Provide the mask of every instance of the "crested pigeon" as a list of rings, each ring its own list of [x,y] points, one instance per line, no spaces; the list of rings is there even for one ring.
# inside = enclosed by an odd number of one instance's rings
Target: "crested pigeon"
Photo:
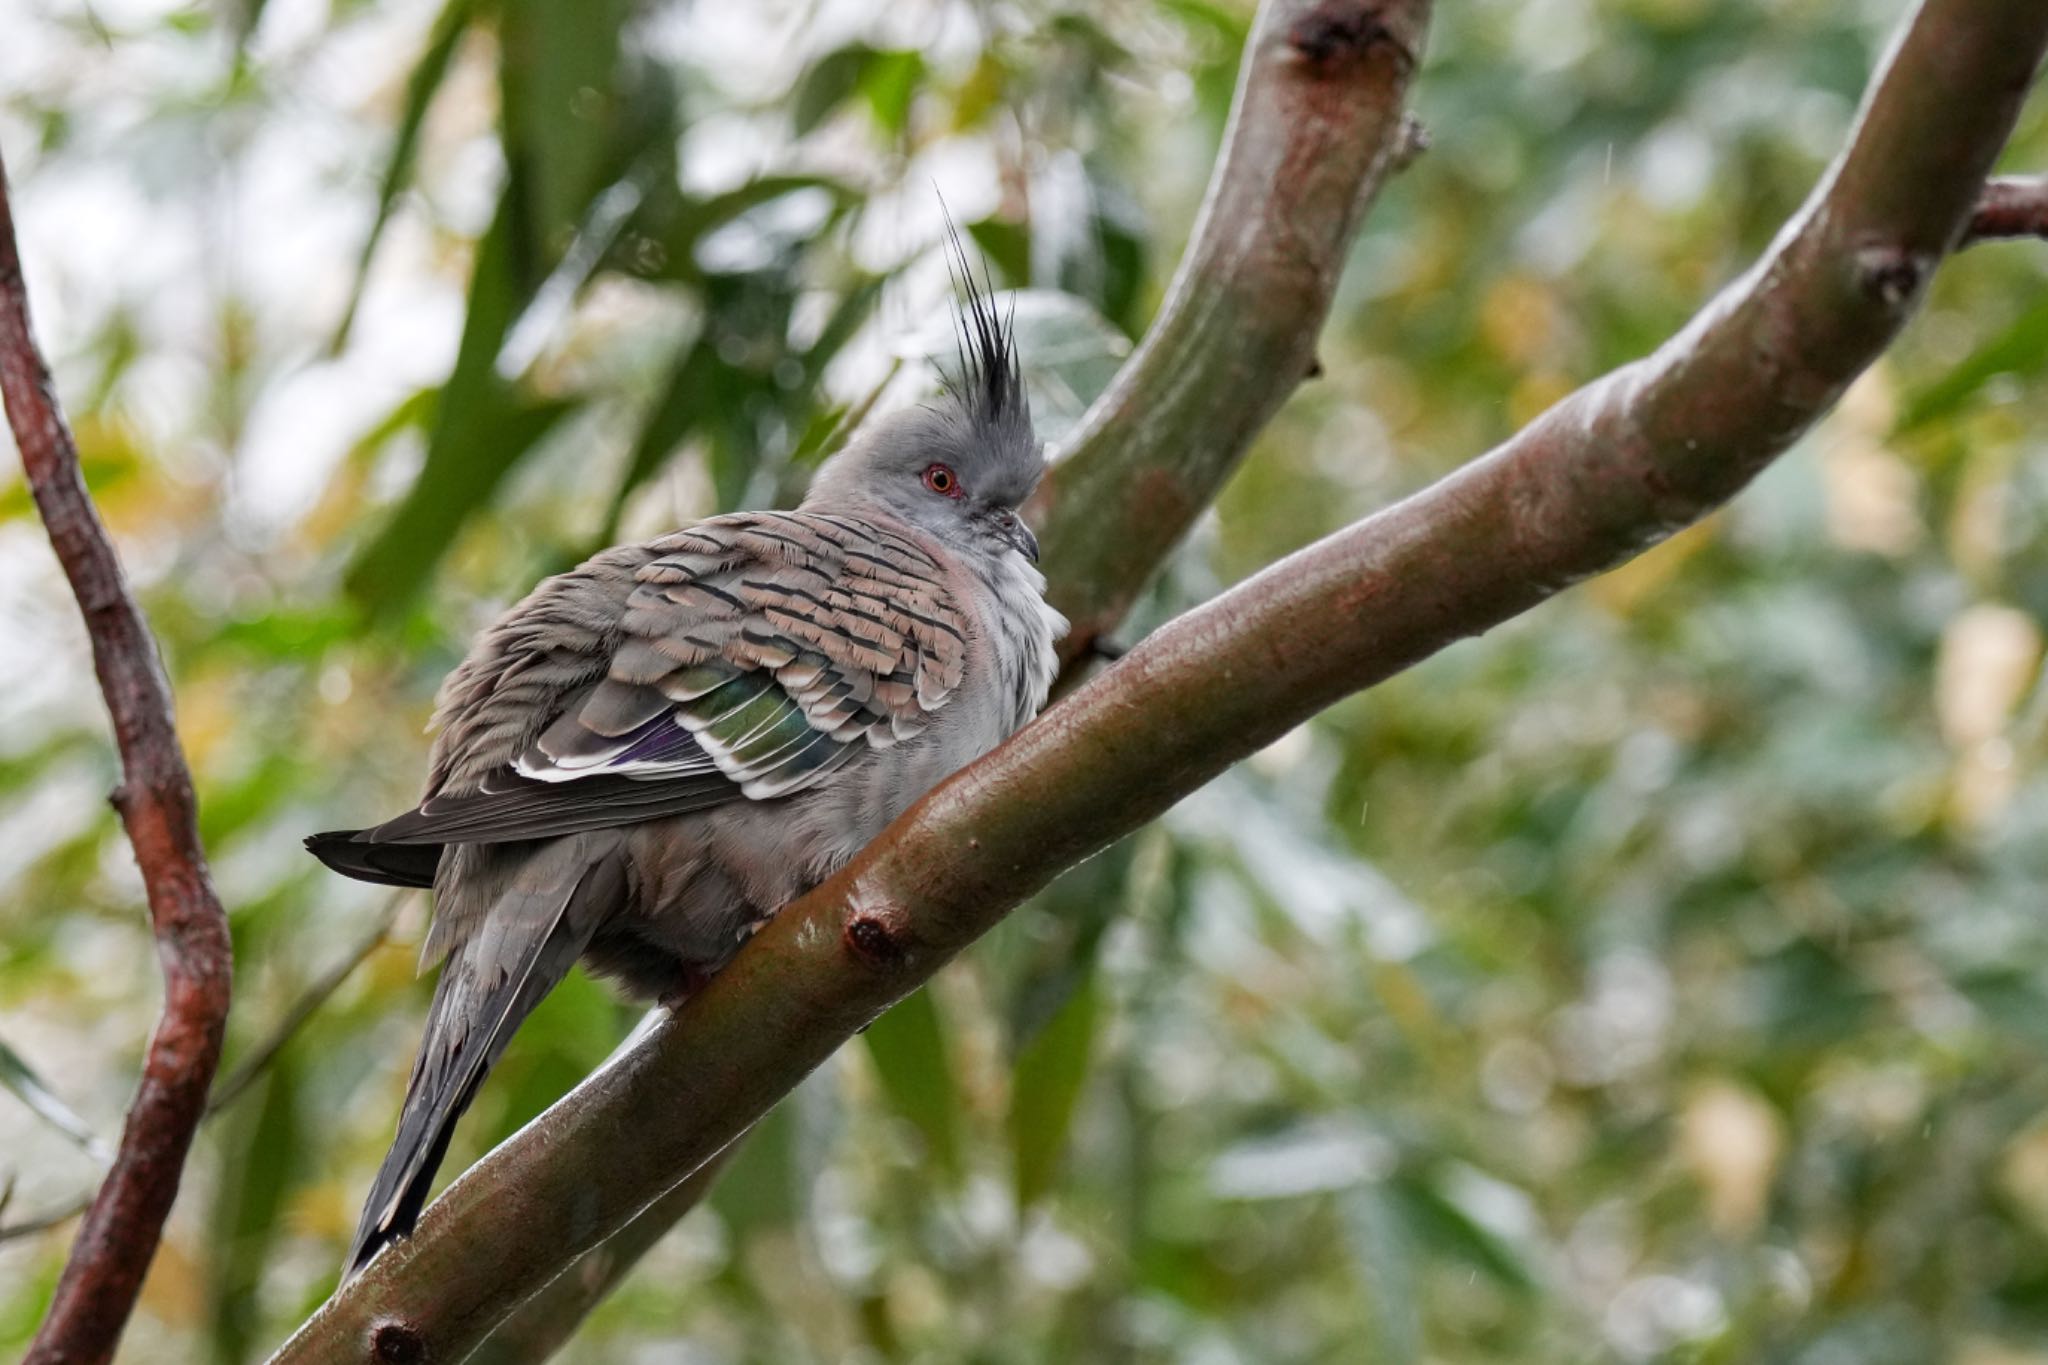
[[[965,270],[959,373],[936,402],[882,418],[821,467],[798,509],[719,515],[646,543],[612,548],[538,587],[483,635],[440,690],[429,776],[418,807],[374,828],[312,835],[307,847],[332,869],[371,882],[433,888],[436,909],[423,957],[444,959],[392,1146],[367,1197],[347,1265],[353,1275],[385,1245],[410,1234],[457,1122],[521,1021],[579,960],[638,996],[676,1004],[726,962],[755,927],[833,872],[938,781],[1001,743],[1045,703],[1065,622],[1044,600],[1035,540],[1017,512],[1043,471],[1010,327]]]

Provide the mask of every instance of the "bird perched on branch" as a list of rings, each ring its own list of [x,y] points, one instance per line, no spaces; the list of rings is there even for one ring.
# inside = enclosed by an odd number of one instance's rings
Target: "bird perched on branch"
[[[419,807],[371,829],[313,835],[307,847],[332,869],[363,880],[434,888],[436,907],[425,955],[445,957],[392,1146],[369,1194],[348,1260],[351,1274],[413,1228],[456,1123],[521,1021],[579,960],[637,994],[675,1004],[707,980],[766,918],[832,873],[928,789],[1020,728],[1045,702],[1065,621],[1044,602],[1035,540],[1017,513],[1043,472],[1011,332],[963,262],[960,369],[939,401],[882,419],[822,466],[799,508],[719,515],[645,544],[616,547],[541,585],[484,634],[441,688],[429,779]]]

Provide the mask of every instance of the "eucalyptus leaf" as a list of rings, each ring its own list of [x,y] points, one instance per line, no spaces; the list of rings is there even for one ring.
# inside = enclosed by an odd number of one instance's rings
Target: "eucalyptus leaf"
[[[110,1144],[96,1134],[90,1124],[56,1095],[18,1052],[4,1041],[0,1041],[0,1086],[4,1086],[32,1111],[95,1160],[104,1164],[113,1161],[114,1151]]]
[[[800,137],[812,131],[843,104],[858,89],[879,53],[866,43],[856,42],[834,49],[811,64],[796,85],[790,100],[794,132]]]
[[[550,0],[497,0],[501,48],[501,111],[507,160],[518,169],[514,180],[521,190],[517,220],[536,247],[550,256],[559,255],[561,239],[581,217],[602,180],[618,128],[625,116],[621,83],[621,29],[633,9],[628,0],[587,0],[569,6]]]
[[[1956,412],[1987,385],[2002,375],[2024,376],[2038,374],[2048,363],[2048,299],[2035,303],[1995,336],[1976,347],[1970,354],[1909,396],[1901,411],[1895,430],[1901,434],[1919,430]]]
[[[1028,1208],[1044,1197],[1056,1179],[1082,1089],[1091,1069],[1100,1003],[1096,978],[1091,975],[1073,992],[1043,1030],[1018,1055],[1012,1069],[1011,1096],[1006,1125],[1014,1163],[1014,1188],[1018,1206]]]
[[[217,1187],[208,1243],[209,1317],[215,1359],[229,1362],[248,1359],[262,1326],[260,1294],[284,1225],[284,1203],[298,1179],[306,1148],[298,1061],[289,1053],[280,1053],[260,1081],[261,1103],[244,1107],[231,1118],[225,1144],[230,1153]]]
[[[346,307],[330,343],[330,351],[338,352],[347,341],[376,252],[399,195],[412,175],[422,128],[429,110],[446,77],[455,49],[474,17],[476,0],[449,0],[435,20],[427,44],[408,77],[405,99],[379,186],[373,220],[362,247]]]
[[[961,1170],[957,1087],[943,1023],[929,988],[917,990],[876,1019],[863,1034],[864,1044],[891,1106],[914,1126],[924,1139],[927,1152],[944,1179],[957,1180]]]
[[[1338,1212],[1355,1268],[1366,1338],[1374,1344],[1371,1359],[1384,1365],[1412,1365],[1423,1358],[1422,1304],[1413,1239],[1400,1206],[1375,1184],[1360,1184],[1347,1189],[1338,1196]]]
[[[1055,444],[1063,440],[1097,398],[1106,390],[1132,349],[1128,338],[1091,305],[1072,294],[1033,289],[1006,295],[999,306],[1010,307],[1036,429],[1042,440]]]
[[[1403,1173],[1390,1180],[1386,1187],[1413,1231],[1418,1244],[1436,1253],[1453,1258],[1485,1274],[1501,1286],[1521,1294],[1532,1294],[1537,1288],[1536,1275],[1519,1247],[1474,1216],[1444,1183],[1439,1172]]]

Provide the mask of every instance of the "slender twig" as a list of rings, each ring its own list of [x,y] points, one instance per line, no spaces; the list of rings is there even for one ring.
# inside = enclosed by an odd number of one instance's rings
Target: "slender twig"
[[[59,1226],[81,1215],[91,1207],[92,1195],[86,1194],[42,1214],[0,1225],[0,1244],[38,1234]]]
[[[110,712],[123,775],[111,798],[128,832],[142,876],[165,984],[164,1002],[112,1167],[81,1226],[49,1312],[26,1358],[31,1362],[95,1362],[110,1358],[157,1247],[220,1054],[230,994],[231,950],[226,918],[212,888],[198,834],[192,780],[175,732],[169,691],[147,623],[126,585],[115,549],[85,489],[74,442],[60,412],[48,368],[34,341],[4,170],[0,165],[0,388],[30,489],[85,620],[99,682]]]
[[[942,784],[822,887],[779,913],[721,974],[626,1056],[598,1073],[457,1181],[402,1241],[341,1290],[279,1354],[281,1362],[375,1359],[459,1359],[513,1308],[722,1149],[859,1028],[919,984],[1055,874],[1157,815],[1186,793],[1339,697],[1372,684],[1638,553],[1727,500],[1813,424],[1896,335],[1964,226],[2048,40],[2048,8],[2035,0],[1926,0],[1888,54],[1846,150],[1764,260],[1655,354],[1580,390],[1499,449],[1411,499],[1321,541],[1168,625],[990,756]],[[1228,335],[1189,338],[1191,346],[1234,347]]]
[[[304,1025],[388,937],[412,891],[403,888],[388,898],[373,924],[345,957],[341,958],[305,988],[263,1042],[254,1047],[233,1073],[216,1085],[207,1106],[208,1118],[228,1107],[252,1085]]]
[[[0,1039],[0,1083],[13,1093],[29,1110],[100,1165],[110,1164],[113,1158],[113,1149],[88,1122],[48,1088],[41,1078],[11,1046]]]
[[[567,1342],[591,1311],[628,1275],[639,1260],[688,1212],[706,1196],[741,1143],[735,1141],[610,1238],[583,1255],[497,1327],[468,1359],[468,1365],[539,1365]]]
[[[1963,239],[1964,246],[1987,241],[2023,238],[2048,238],[2048,175],[2042,176],[1995,178],[1986,183]]]
[[[274,1028],[230,1076],[215,1086],[203,1119],[212,1120],[248,1090],[303,1027],[366,959],[386,940],[411,891],[404,888],[390,897],[368,933],[343,957],[303,990]],[[13,1223],[0,1221],[0,1243],[40,1233],[80,1215],[91,1205],[90,1193],[43,1214]],[[6,1211],[7,1199],[0,1196],[0,1215]],[[6,1191],[12,1193],[14,1178],[10,1175]]]

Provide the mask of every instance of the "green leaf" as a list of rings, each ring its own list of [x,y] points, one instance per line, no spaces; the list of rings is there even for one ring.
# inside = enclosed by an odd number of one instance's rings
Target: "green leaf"
[[[959,1106],[953,1068],[941,1019],[929,989],[920,989],[877,1018],[864,1033],[863,1040],[891,1106],[921,1133],[932,1161],[948,1180],[957,1180],[961,1170],[957,1115]]]
[[[644,272],[664,278],[701,282],[702,273],[695,261],[696,245],[704,236],[750,212],[792,193],[808,190],[823,190],[832,197],[834,219],[861,200],[859,195],[844,183],[829,177],[813,175],[776,175],[759,177],[726,191],[700,199],[672,199],[658,232],[661,245],[660,268]]]
[[[905,132],[912,103],[925,69],[921,54],[910,50],[893,50],[874,53],[863,74],[859,84],[879,125],[893,135],[899,136]]]
[[[1096,19],[1084,13],[1069,11],[1055,15],[1045,29],[1074,55],[1082,57],[1100,69],[1119,69],[1131,67],[1136,61],[1134,54]]]
[[[500,0],[502,132],[507,159],[523,192],[521,221],[529,239],[543,256],[558,258],[572,230],[603,181],[625,110],[620,88],[620,30],[632,10],[627,0],[593,0],[565,5],[556,0]]]
[[[493,221],[478,245],[462,337],[453,371],[436,399],[427,452],[418,478],[384,528],[358,555],[345,577],[347,592],[375,616],[387,617],[413,598],[465,520],[487,500],[509,471],[577,402],[525,400],[496,374],[495,363],[507,331],[545,272],[516,248],[514,223],[520,192],[516,175],[507,182]]]
[[[813,343],[803,354],[805,375],[803,384],[813,387],[822,381],[824,370],[869,317],[880,296],[886,277],[869,275],[847,290]]]
[[[114,1155],[112,1147],[95,1133],[89,1123],[55,1095],[28,1064],[10,1045],[0,1040],[0,1082],[34,1113],[97,1161],[110,1164]]]
[[[1487,1275],[1506,1288],[1522,1293],[1535,1292],[1535,1278],[1518,1249],[1477,1220],[1429,1176],[1406,1173],[1394,1176],[1386,1185],[1418,1241],[1433,1251],[1461,1261]]]
[[[238,64],[244,59],[248,43],[260,22],[267,0],[229,0],[230,22],[232,26]]]
[[[513,362],[506,339],[558,268],[562,275],[544,297],[566,308],[617,240],[642,240],[629,230],[649,188],[672,181],[676,104],[670,82],[644,63],[622,78],[618,31],[632,7],[624,0],[568,7],[539,0],[504,0],[500,16],[503,138],[508,173],[492,223],[479,242],[457,362],[436,402],[436,417],[421,475],[382,534],[357,558],[346,579],[349,593],[381,616],[410,599],[466,519],[488,500],[507,474],[580,399],[538,399],[518,391],[516,378],[498,369]]]
[[[790,101],[794,131],[800,138],[827,120],[856,92],[864,96],[877,123],[891,134],[900,135],[907,127],[908,113],[925,68],[921,53],[906,49],[880,50],[858,41],[829,52],[812,64],[799,80]]]
[[[306,1147],[300,1107],[298,1073],[290,1053],[280,1053],[259,1083],[263,1093],[261,1106],[243,1106],[230,1121],[230,1131],[207,1244],[210,1252],[210,1323],[214,1358],[224,1365],[251,1359],[254,1344],[263,1327],[261,1290],[282,1223],[283,1208]]]
[[[602,538],[609,541],[616,533],[618,520],[633,493],[656,474],[701,418],[705,406],[719,396],[712,386],[730,375],[713,348],[701,335],[680,346],[662,388],[645,417],[608,512]]]
[[[548,993],[519,1027],[519,1046],[510,1050],[480,1094],[477,1119],[470,1125],[469,1136],[484,1151],[517,1132],[597,1068],[627,1030],[620,1001],[605,984],[583,972],[573,972]],[[443,1171],[443,1179],[459,1172]]]
[[[757,1233],[792,1225],[802,1210],[797,1153],[798,1126],[796,1105],[783,1102],[765,1116],[738,1140],[743,1144],[715,1183],[708,1201],[726,1225],[737,1247]]]
[[[881,378],[849,404],[834,404],[817,409],[791,455],[792,472],[806,476],[831,451],[835,450],[867,417],[900,371],[902,362],[898,358],[884,370]],[[789,490],[791,500],[801,492],[800,487]]]
[[[1014,287],[1023,289],[1030,280],[1031,233],[1028,224],[999,218],[986,218],[966,225],[966,231],[1000,277]]]
[[[1422,1358],[1421,1297],[1416,1275],[1413,1240],[1400,1207],[1378,1185],[1364,1184],[1348,1188],[1336,1197],[1345,1240],[1351,1251],[1365,1319],[1365,1335],[1374,1347],[1368,1358],[1386,1365],[1411,1365]]]
[[[794,132],[800,137],[815,129],[859,88],[871,64],[878,55],[875,49],[864,43],[855,42],[836,49],[814,62],[801,77],[790,100]]]
[[[435,21],[426,47],[408,78],[405,101],[381,182],[373,222],[362,248],[351,293],[329,346],[336,353],[346,344],[375,253],[390,217],[398,194],[410,178],[425,118],[450,66],[452,55],[474,16],[474,0],[450,0]]]
[[[1038,437],[1054,444],[1068,433],[1093,401],[1109,386],[1132,348],[1129,339],[1088,301],[1073,294],[1051,289],[1027,289],[998,292],[993,301],[999,315],[1013,319],[1016,344]],[[928,358],[949,374],[957,348],[954,315],[945,311],[909,339],[908,351]]]
[[[88,488],[97,497],[101,497],[131,480],[139,468],[132,452],[124,447],[116,447],[104,453],[81,456],[81,472]],[[33,497],[26,481],[15,481],[0,489],[0,521],[32,516],[36,510]]]
[[[1030,1207],[1050,1189],[1055,1180],[1080,1092],[1089,1072],[1098,1015],[1098,980],[1091,972],[1015,1062],[1007,1130],[1013,1153],[1016,1198],[1020,1207]]]
[[[786,461],[809,430],[818,407],[823,370],[871,313],[885,279],[864,277],[845,294],[811,346],[798,357],[801,367],[792,378],[781,373],[796,284],[782,271],[711,277],[706,281],[708,312],[704,331],[680,347],[659,395],[650,407],[612,501],[604,534],[609,539],[627,502],[694,433],[708,436],[714,486],[721,508],[735,507],[755,486],[755,477],[770,454]]]
[[[2048,994],[2033,971],[2004,965],[1960,973],[1951,978],[1951,984],[1979,1011],[1990,1025],[2034,1049],[2048,1047]]]
[[[1209,0],[1161,0],[1162,9],[1179,17],[1188,28],[1208,31],[1229,44],[1229,59],[1234,65],[1239,50],[1249,35],[1249,25],[1246,13]]]
[[[1022,1055],[1094,973],[1102,939],[1113,918],[1130,904],[1131,876],[1140,839],[1128,839],[1059,876],[1025,907],[1018,925],[1031,936],[1028,953],[1009,978],[1007,1018],[1012,1055]]]
[[[2038,375],[2048,364],[2048,300],[2041,301],[2020,315],[2009,327],[1907,399],[1897,422],[1896,433],[1911,432],[1954,413],[1989,382],[2004,374]]]
[[[390,521],[357,558],[346,576],[346,590],[375,616],[387,619],[416,595],[468,516],[485,502],[511,471],[560,421],[581,406],[581,400],[525,401],[501,388],[469,406],[467,420],[459,426],[440,423],[420,478]]]

